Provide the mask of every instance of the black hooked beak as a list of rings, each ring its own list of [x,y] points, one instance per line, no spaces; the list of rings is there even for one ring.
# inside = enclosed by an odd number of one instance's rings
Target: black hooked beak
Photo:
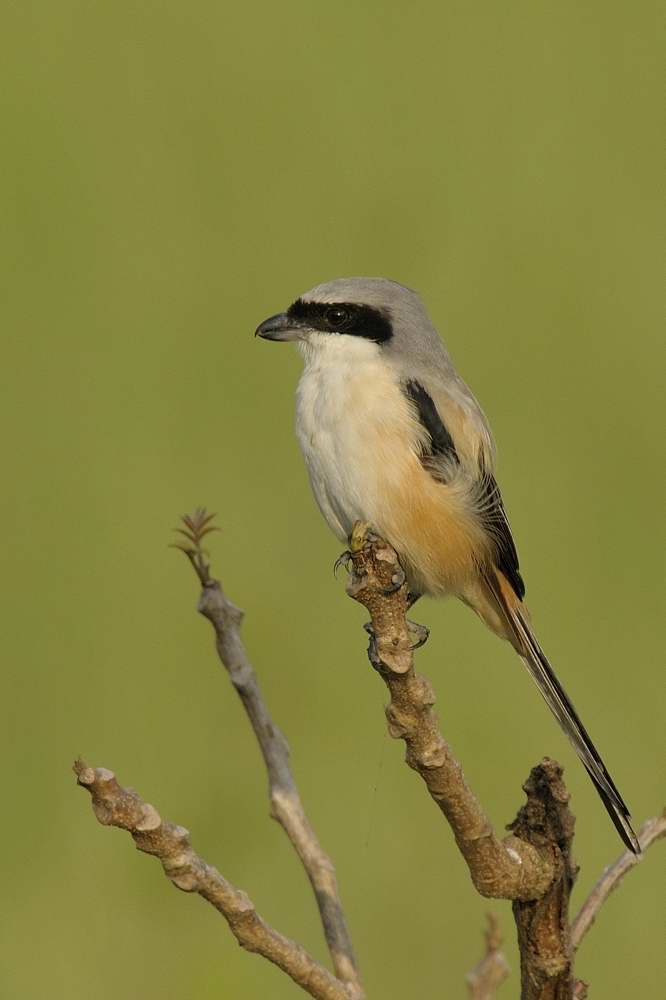
[[[270,317],[260,324],[256,330],[255,335],[267,340],[278,341],[292,341],[301,339],[302,327],[297,320],[291,318],[285,313],[281,313]]]

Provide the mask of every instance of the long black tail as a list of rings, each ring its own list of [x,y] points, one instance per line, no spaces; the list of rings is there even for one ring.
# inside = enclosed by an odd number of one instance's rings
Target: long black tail
[[[523,660],[546,702],[586,768],[607,811],[626,847],[636,855],[640,855],[641,848],[630,821],[630,813],[588,733],[537,640],[520,604],[513,608],[509,607],[497,580],[489,581],[488,581],[516,639],[518,649]]]

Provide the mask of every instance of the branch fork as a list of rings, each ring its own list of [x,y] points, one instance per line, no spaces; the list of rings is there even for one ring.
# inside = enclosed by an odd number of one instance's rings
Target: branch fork
[[[501,840],[465,779],[460,763],[439,731],[432,684],[414,671],[414,650],[427,639],[428,631],[405,618],[412,602],[396,552],[366,524],[358,522],[351,536],[349,551],[340,560],[349,570],[348,594],[368,609],[369,660],[388,688],[390,699],[386,714],[390,736],[405,741],[407,764],[421,776],[433,801],[447,820],[475,887],[483,897],[511,899],[521,956],[521,1000],[584,1000],[587,985],[573,978],[573,955],[608,896],[640,859],[627,852],[606,869],[570,928],[568,917],[569,897],[577,872],[571,853],[574,825],[560,765],[546,757],[533,769],[523,787],[527,799]],[[290,765],[288,742],[271,717],[240,636],[243,612],[231,602],[213,576],[202,542],[216,528],[205,508],[200,508],[184,518],[177,547],[186,554],[202,587],[197,608],[213,628],[218,657],[240,699],[261,750],[267,776],[271,816],[283,827],[312,885],[334,972],[317,963],[301,946],[273,929],[259,916],[251,899],[193,851],[188,830],[163,819],[153,805],[118,783],[113,772],[75,761],[76,781],[89,792],[98,822],[129,831],[138,849],[158,857],[169,880],[182,891],[197,893],[221,913],[242,947],[273,962],[310,996],[323,1000],[365,1000],[331,859],[324,851],[305,813]],[[470,1000],[491,1000],[508,973],[495,917],[489,917],[485,955],[467,977]],[[666,814],[646,822],[638,835],[644,850],[666,834]]]
[[[396,552],[367,525],[358,521],[350,539],[348,594],[368,610],[369,660],[388,688],[390,701],[386,709],[389,734],[406,742],[406,763],[422,777],[430,795],[447,820],[477,891],[484,897],[511,899],[521,958],[521,1000],[567,1000],[585,995],[585,984],[573,978],[573,953],[603,900],[616,884],[613,873],[602,879],[571,928],[568,913],[570,895],[578,870],[571,851],[575,825],[559,763],[546,757],[533,769],[523,787],[527,800],[509,826],[510,834],[500,839],[465,778],[461,766],[439,730],[434,708],[435,697],[430,682],[415,673],[410,627],[405,616],[412,602]],[[611,870],[618,879],[639,860],[627,852]],[[653,819],[648,833],[653,839],[664,834],[663,829]],[[486,985],[478,997],[494,997],[494,988]]]

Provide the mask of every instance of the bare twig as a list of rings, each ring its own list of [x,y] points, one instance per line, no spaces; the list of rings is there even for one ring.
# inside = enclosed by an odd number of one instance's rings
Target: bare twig
[[[213,867],[207,864],[192,848],[187,830],[162,819],[154,806],[144,802],[135,791],[121,787],[112,772],[104,768],[90,768],[79,758],[73,767],[78,783],[90,791],[94,813],[101,824],[115,826],[128,831],[132,836],[138,849],[159,858],[166,874],[176,887],[184,891],[197,893],[214,906],[226,919],[231,930],[243,948],[260,954],[278,966],[311,996],[320,1000],[351,1000],[353,992],[321,966],[297,943],[283,936],[265,923],[246,894],[232,885]]]
[[[666,836],[666,811],[661,815],[647,820],[639,830],[638,837],[641,846],[642,854],[638,856],[627,850],[613,863],[605,868],[596,884],[583,904],[572,925],[571,935],[573,951],[576,951],[585,935],[593,924],[601,908],[609,896],[619,885],[626,874],[640,863],[647,849],[659,839]]]
[[[467,974],[466,978],[470,1000],[494,1000],[497,991],[509,974],[509,966],[501,949],[502,939],[497,918],[490,912],[487,916],[487,928],[485,932],[485,953],[483,957],[471,971]]]
[[[175,545],[186,554],[198,576],[202,589],[198,605],[199,612],[210,621],[214,629],[218,656],[242,702],[260,747],[268,775],[271,816],[281,824],[297,853],[313,887],[333,965],[337,978],[348,985],[351,1000],[362,1000],[364,995],[340,898],[332,862],[321,846],[302,805],[289,762],[289,747],[286,739],[273,720],[262,696],[255,673],[249,660],[240,636],[243,612],[226,597],[219,582],[211,577],[210,570],[201,542],[204,536],[212,530],[212,517],[202,508],[184,517],[185,530],[178,529],[186,538]]]

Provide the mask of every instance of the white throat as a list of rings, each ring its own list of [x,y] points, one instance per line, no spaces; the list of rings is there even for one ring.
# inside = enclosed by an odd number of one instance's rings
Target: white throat
[[[340,540],[347,540],[355,520],[374,521],[382,480],[386,478],[386,467],[380,468],[380,435],[389,434],[392,415],[404,411],[405,406],[395,374],[382,355],[381,346],[364,338],[331,334],[313,333],[299,345],[305,361],[305,368],[298,387],[296,430],[316,500],[329,526]]]
[[[306,372],[312,368],[342,368],[346,370],[371,361],[378,361],[380,357],[380,346],[374,342],[359,336],[352,336],[318,332],[314,331],[308,334],[307,339],[298,342],[299,349],[304,359]]]

